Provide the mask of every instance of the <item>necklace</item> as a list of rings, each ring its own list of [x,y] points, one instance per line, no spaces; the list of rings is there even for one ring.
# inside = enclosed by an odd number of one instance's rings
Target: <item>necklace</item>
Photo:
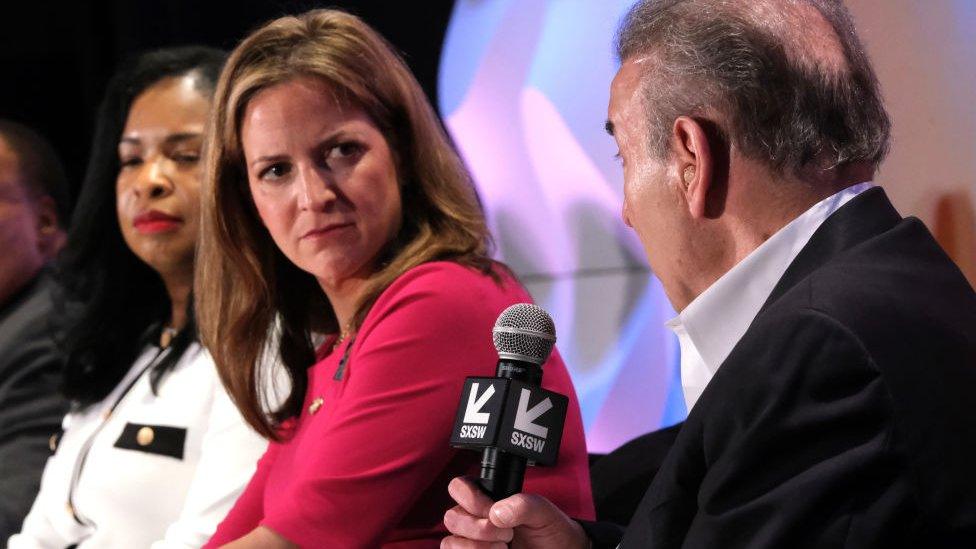
[[[342,381],[345,369],[348,363],[351,349],[356,336],[353,336],[343,355],[339,361],[338,367],[333,377],[333,381]],[[315,415],[321,409],[324,404],[324,396],[317,396],[310,404],[308,408],[309,415]],[[333,353],[341,343],[352,335],[347,324],[346,329],[342,330],[336,340],[332,345]]]
[[[333,351],[350,336],[351,326],[351,321],[345,325],[345,327],[341,329],[338,336],[332,345],[332,351]]]
[[[160,347],[164,349],[168,348],[178,333],[178,329],[168,325],[163,327],[160,337]]]

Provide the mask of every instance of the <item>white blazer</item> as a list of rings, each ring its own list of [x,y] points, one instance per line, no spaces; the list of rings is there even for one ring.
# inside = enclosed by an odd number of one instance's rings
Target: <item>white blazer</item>
[[[154,396],[149,377],[150,366],[160,357],[159,348],[150,345],[135,362],[120,384],[102,401],[79,412],[71,412],[64,418],[64,431],[54,455],[47,461],[38,495],[20,533],[10,537],[8,549],[63,548],[77,543],[78,548],[146,548],[159,549],[199,547],[207,541],[254,473],[256,462],[268,444],[248,427],[222,387],[210,354],[194,343],[163,380]]]

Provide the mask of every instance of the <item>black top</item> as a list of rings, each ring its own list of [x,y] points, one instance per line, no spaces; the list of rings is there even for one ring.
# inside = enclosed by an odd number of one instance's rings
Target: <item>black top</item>
[[[49,443],[51,436],[59,432],[62,419],[69,405],[59,392],[61,361],[50,330],[52,309],[51,293],[52,281],[44,272],[0,308],[0,495],[0,545],[5,545],[8,537],[19,530],[38,490],[41,474],[50,454]]]
[[[976,293],[917,218],[901,219],[879,187],[853,198],[820,227],[789,268],[762,309],[693,408],[625,534],[622,547],[720,547],[724,548],[839,547],[972,547],[976,536],[976,325]],[[592,528],[600,546],[615,544],[607,529]]]

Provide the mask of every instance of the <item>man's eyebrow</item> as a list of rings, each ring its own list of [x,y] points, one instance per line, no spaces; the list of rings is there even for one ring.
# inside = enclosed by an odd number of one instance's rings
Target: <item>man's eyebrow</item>
[[[605,130],[610,136],[614,136],[614,124],[608,119],[605,123],[605,127],[604,125]]]

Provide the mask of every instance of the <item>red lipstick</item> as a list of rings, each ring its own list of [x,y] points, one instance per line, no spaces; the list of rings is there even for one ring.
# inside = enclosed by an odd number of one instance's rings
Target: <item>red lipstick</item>
[[[144,234],[155,234],[174,230],[180,226],[183,222],[182,218],[168,214],[155,210],[150,210],[137,215],[133,220],[133,226],[140,232]]]

